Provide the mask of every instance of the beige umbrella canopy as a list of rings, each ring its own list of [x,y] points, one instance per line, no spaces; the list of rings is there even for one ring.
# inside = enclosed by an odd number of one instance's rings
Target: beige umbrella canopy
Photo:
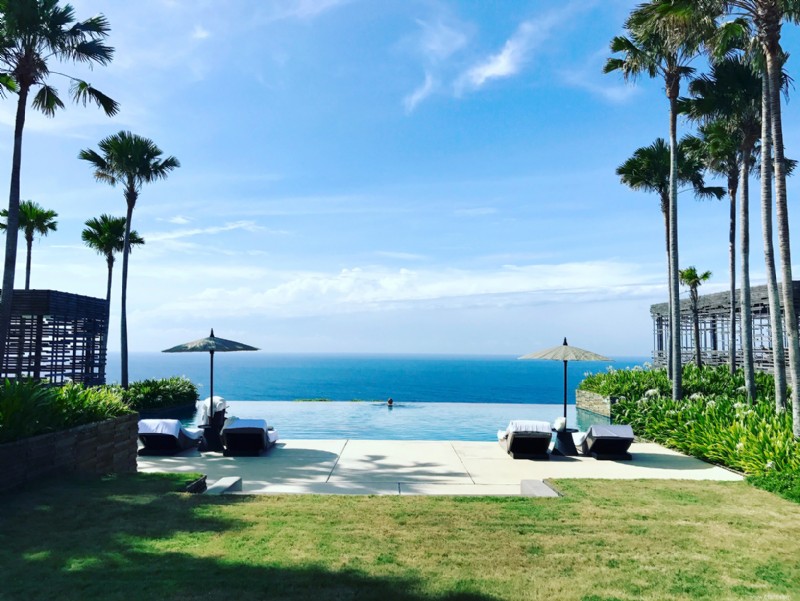
[[[612,361],[611,359],[593,352],[582,349],[577,347],[569,346],[565,337],[562,345],[555,346],[544,350],[523,355],[518,359],[527,360],[532,359],[555,360],[563,361],[564,365],[564,393],[563,402],[564,418],[566,421],[567,413],[567,365],[568,361]]]
[[[214,407],[213,382],[214,384],[214,352],[256,351],[260,349],[241,343],[221,338],[215,337],[213,329],[211,329],[210,336],[190,342],[179,345],[162,351],[167,353],[190,352],[210,352],[210,405],[209,418],[213,417]]]

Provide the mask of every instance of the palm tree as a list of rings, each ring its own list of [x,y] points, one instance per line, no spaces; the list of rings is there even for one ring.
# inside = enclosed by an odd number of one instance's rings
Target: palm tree
[[[740,145],[738,138],[723,121],[713,121],[699,127],[699,136],[692,145],[698,149],[707,170],[711,173],[725,178],[729,204],[729,297],[730,307],[729,318],[730,324],[728,345],[729,353],[729,367],[731,375],[735,374],[736,364],[736,325],[737,321],[736,314],[736,202],[739,186],[738,149]]]
[[[103,213],[100,217],[90,219],[85,222],[86,227],[82,232],[82,241],[90,248],[105,257],[108,269],[107,283],[106,304],[107,309],[105,330],[103,334],[102,350],[104,357],[106,353],[109,325],[110,299],[111,300],[113,268],[115,261],[115,255],[124,249],[126,222],[125,217],[114,217]],[[133,229],[129,236],[129,251],[135,246],[142,246],[146,241]]]
[[[17,235],[19,223],[21,156],[22,138],[29,95],[37,89],[30,106],[52,117],[57,109],[65,107],[56,89],[47,83],[51,73],[47,63],[77,63],[106,65],[111,61],[114,49],[102,43],[109,31],[108,21],[101,15],[77,22],[71,5],[58,6],[58,0],[0,0],[0,84],[7,90],[17,94],[17,98],[7,223],[7,231],[2,289],[4,293],[0,297],[0,357],[4,356],[10,323],[17,250]],[[118,104],[83,80],[67,76],[71,83],[70,91],[73,101],[85,104],[91,101],[99,106],[109,115],[118,113]]]
[[[701,21],[687,23],[672,19],[667,34],[651,27],[651,12],[660,5],[660,0],[655,0],[637,8],[629,17],[625,25],[630,37],[618,36],[611,41],[611,51],[616,54],[622,54],[622,58],[609,58],[604,68],[604,72],[620,71],[625,79],[635,80],[639,75],[646,74],[652,78],[659,76],[663,77],[669,105],[670,171],[669,213],[670,312],[672,379],[673,384],[672,397],[677,400],[682,397],[682,369],[680,339],[680,319],[678,269],[679,262],[677,225],[678,221],[677,204],[678,175],[677,108],[681,78],[694,73],[689,63],[696,55],[705,30]]]
[[[794,302],[786,180],[788,163],[785,158],[780,95],[783,65],[786,56],[780,44],[782,21],[800,22],[800,2],[796,0],[666,0],[661,3],[660,12],[662,17],[701,20],[729,15],[738,18],[729,25],[746,30],[749,24],[756,30],[754,38],[761,50],[765,61],[767,85],[763,86],[768,108],[770,128],[762,128],[762,146],[766,147],[771,143],[773,154],[773,171],[775,187],[775,206],[781,267],[783,314],[789,345],[789,369],[792,385],[793,431],[795,437],[800,439],[800,336]],[[771,134],[771,142],[763,139],[764,132]],[[766,191],[762,181],[762,194]]]
[[[738,169],[741,249],[741,330],[745,383],[750,401],[754,400],[756,392],[752,334],[752,318],[750,294],[749,259],[749,179],[752,166],[752,158],[761,134],[761,79],[748,64],[739,59],[727,58],[712,65],[710,74],[701,76],[690,83],[689,88],[692,98],[683,102],[680,107],[692,120],[715,124],[711,130],[726,148],[726,153],[730,184],[731,146],[735,145],[734,163]],[[732,220],[731,227],[735,227]]]
[[[30,289],[31,260],[32,248],[35,234],[46,237],[50,231],[56,231],[57,225],[55,218],[59,215],[54,211],[45,209],[35,202],[29,200],[20,202],[18,228],[23,231],[27,246],[25,291]],[[0,218],[7,220],[0,223],[0,230],[7,231],[8,210],[3,208],[0,212]]]
[[[691,308],[693,321],[694,338],[695,348],[695,361],[698,368],[702,367],[701,351],[699,327],[698,292],[698,287],[704,282],[708,281],[713,273],[706,271],[699,275],[694,265],[687,268],[679,271],[679,276],[682,284],[689,287],[690,293]]]
[[[163,153],[153,141],[125,131],[121,131],[116,134],[106,137],[99,142],[100,153],[91,149],[80,150],[79,158],[88,162],[94,167],[94,175],[97,180],[115,186],[119,183],[123,186],[123,192],[127,207],[123,248],[121,303],[121,383],[123,387],[128,388],[128,351],[126,302],[127,298],[128,259],[131,243],[131,227],[132,215],[143,184],[166,178],[171,171],[180,166],[179,160],[172,156],[161,159]]]

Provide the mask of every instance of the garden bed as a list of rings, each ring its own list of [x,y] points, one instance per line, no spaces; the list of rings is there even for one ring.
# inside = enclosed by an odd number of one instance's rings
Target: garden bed
[[[129,414],[115,418],[74,427],[66,430],[29,437],[0,445],[0,491],[18,488],[29,482],[65,473],[102,474],[136,472],[137,434],[138,414]]]

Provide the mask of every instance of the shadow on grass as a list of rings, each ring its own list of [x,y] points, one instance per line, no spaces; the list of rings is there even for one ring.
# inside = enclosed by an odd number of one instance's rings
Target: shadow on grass
[[[470,592],[471,582],[454,583],[451,590],[442,591],[441,583],[432,584],[414,571],[376,576],[354,568],[335,570],[311,561],[288,560],[289,568],[270,561],[268,544],[249,537],[247,521],[226,517],[223,506],[248,502],[248,497],[213,497],[173,494],[192,479],[192,475],[140,474],[96,480],[51,482],[0,498],[0,563],[4,579],[0,599],[129,599],[142,597],[164,599],[270,599],[323,601],[329,599],[483,601],[494,598]],[[256,558],[250,563],[233,559],[225,546],[251,547]]]

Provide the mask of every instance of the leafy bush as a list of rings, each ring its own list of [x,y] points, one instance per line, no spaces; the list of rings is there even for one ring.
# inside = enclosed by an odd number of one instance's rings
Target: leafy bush
[[[59,388],[32,381],[14,381],[6,380],[0,387],[0,443],[8,442],[40,434],[57,431],[126,414],[131,412],[118,391],[108,387],[85,388],[81,385],[71,383]]]
[[[756,374],[756,383],[760,401],[748,404],[741,370],[730,376],[727,366],[697,368],[693,364],[684,367],[684,399],[676,402],[671,399],[671,385],[664,370],[640,369],[612,370],[587,377],[579,387],[616,399],[612,409],[613,422],[630,424],[637,435],[694,456],[738,470],[767,482],[793,477],[800,473],[800,443],[793,438],[791,409],[777,414],[774,407],[774,382],[772,376],[760,372]]]
[[[750,476],[746,479],[753,485],[763,489],[780,495],[789,500],[800,503],[800,471],[796,471],[785,473],[776,473],[774,472],[760,476]]]
[[[137,411],[159,409],[186,405],[196,402],[199,397],[196,385],[187,378],[182,376],[163,379],[149,379],[131,383],[127,391],[122,392],[124,398],[130,408]]]

